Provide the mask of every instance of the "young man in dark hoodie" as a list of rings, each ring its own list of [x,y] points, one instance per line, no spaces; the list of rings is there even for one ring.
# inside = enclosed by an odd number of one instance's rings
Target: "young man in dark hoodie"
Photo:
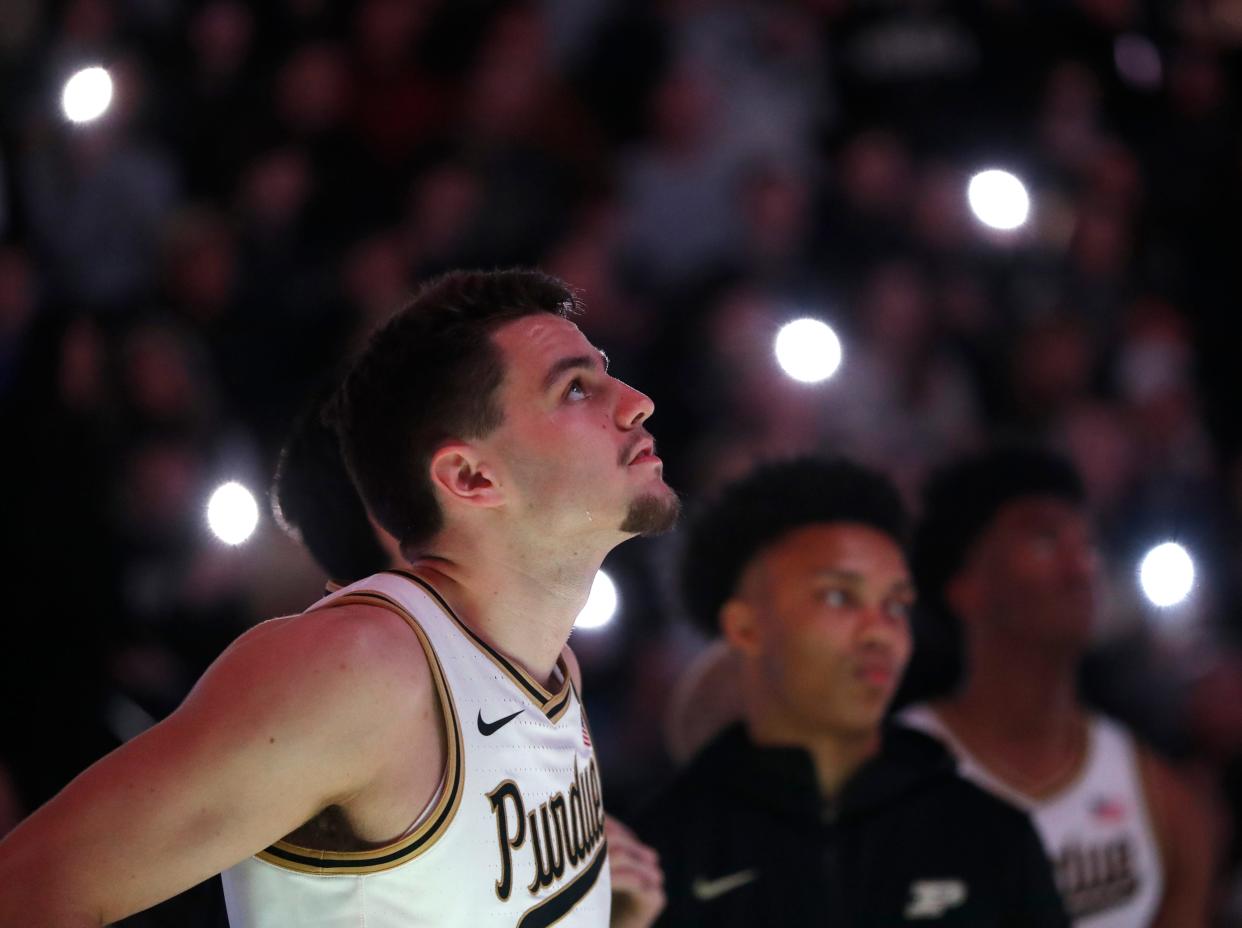
[[[1025,815],[956,776],[950,754],[925,734],[883,727],[884,715],[911,652],[908,616],[915,594],[904,551],[906,517],[897,493],[886,477],[854,464],[807,459],[763,467],[727,489],[690,527],[681,572],[683,593],[692,615],[707,631],[721,634],[739,658],[743,719],[705,746],[639,819],[638,834],[661,853],[668,904],[660,924],[681,926],[826,925],[1061,926],[1068,925],[1038,838]]]

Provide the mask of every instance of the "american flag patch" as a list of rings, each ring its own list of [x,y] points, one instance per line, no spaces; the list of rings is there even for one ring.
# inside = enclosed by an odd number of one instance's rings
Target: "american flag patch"
[[[591,741],[585,720],[582,722],[582,734],[583,742],[586,747],[591,747]]]
[[[1109,797],[1099,797],[1092,802],[1091,813],[1095,820],[1105,823],[1116,823],[1126,820],[1127,810],[1125,803],[1118,799]]]

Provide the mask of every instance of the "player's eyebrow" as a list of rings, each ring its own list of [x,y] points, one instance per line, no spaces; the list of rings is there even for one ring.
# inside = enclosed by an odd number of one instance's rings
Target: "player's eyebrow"
[[[864,575],[856,571],[833,569],[829,568],[816,571],[816,576],[822,579],[827,579],[860,587],[865,581]],[[890,593],[907,594],[915,594],[915,588],[911,580],[901,580],[893,584]]]
[[[550,389],[565,372],[572,370],[585,370],[594,371],[602,367],[603,371],[607,372],[609,364],[609,359],[603,351],[597,351],[596,355],[581,355],[565,357],[560,359],[554,363],[545,376],[542,387],[543,390]]]
[[[815,571],[816,576],[826,579],[830,579],[858,583],[862,582],[864,578],[862,574],[856,571],[842,569],[824,568]]]

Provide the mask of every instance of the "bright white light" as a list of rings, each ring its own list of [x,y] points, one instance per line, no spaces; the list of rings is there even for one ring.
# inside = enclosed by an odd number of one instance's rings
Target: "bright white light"
[[[616,614],[619,600],[615,584],[605,572],[600,570],[596,575],[586,604],[575,621],[575,628],[594,629],[602,627],[610,623]]]
[[[245,487],[236,482],[228,482],[216,489],[208,502],[207,519],[212,532],[226,544],[237,545],[247,540],[256,528],[259,516],[258,506],[254,497]]]
[[[967,194],[970,208],[979,221],[991,228],[1004,231],[1015,230],[1026,223],[1030,211],[1030,198],[1024,185],[1016,176],[1003,170],[992,169],[976,173],[969,182]]]
[[[1193,561],[1185,548],[1174,542],[1166,542],[1153,548],[1144,556],[1139,569],[1139,581],[1144,594],[1153,605],[1164,608],[1181,603],[1191,592],[1195,579],[1195,569]]]
[[[63,113],[68,120],[75,123],[82,123],[95,120],[106,112],[111,102],[113,94],[113,83],[108,71],[101,67],[90,67],[78,71],[70,77],[63,88],[61,102]]]
[[[831,377],[841,364],[842,358],[841,342],[833,330],[822,321],[810,318],[803,318],[791,322],[783,326],[778,333],[775,342],[775,353],[782,370],[790,377],[803,383],[816,383]]]

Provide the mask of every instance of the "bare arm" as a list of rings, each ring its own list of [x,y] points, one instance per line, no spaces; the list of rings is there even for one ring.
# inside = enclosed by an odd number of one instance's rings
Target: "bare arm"
[[[684,765],[708,743],[730,725],[742,717],[741,694],[737,683],[740,673],[740,662],[737,654],[722,640],[716,640],[698,654],[674,685],[664,722],[665,744],[676,765]]]
[[[428,668],[416,641],[393,615],[373,608],[352,606],[266,623],[243,636],[209,669],[182,706],[169,718],[96,763],[0,842],[0,924],[47,928],[99,926],[140,911],[240,861],[286,835],[328,805],[345,802],[369,786],[391,753],[390,726],[412,716],[393,707],[431,697]]]
[[[1206,801],[1194,793],[1180,777],[1162,761],[1143,749],[1141,761],[1145,791],[1153,817],[1164,865],[1164,894],[1152,928],[1201,928],[1209,924],[1212,884],[1219,837]]]

